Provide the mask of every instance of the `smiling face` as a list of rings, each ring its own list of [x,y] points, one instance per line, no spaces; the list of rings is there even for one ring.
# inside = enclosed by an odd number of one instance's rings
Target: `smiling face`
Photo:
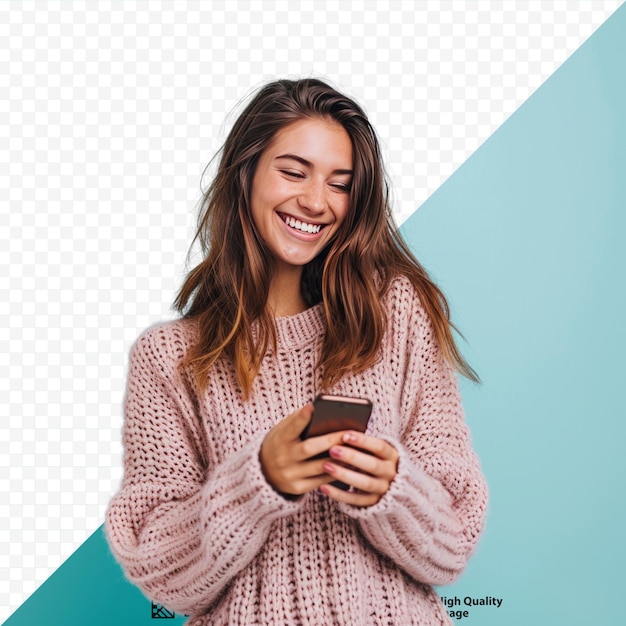
[[[348,211],[353,164],[351,140],[345,129],[334,121],[320,118],[300,120],[278,131],[269,145],[261,155],[252,181],[251,212],[256,229],[277,262],[277,271],[301,269],[322,251],[338,231]]]

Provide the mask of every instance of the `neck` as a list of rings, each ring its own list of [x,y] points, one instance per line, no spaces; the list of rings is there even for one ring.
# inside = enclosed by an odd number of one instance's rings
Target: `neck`
[[[304,311],[307,307],[302,297],[300,287],[302,267],[289,267],[287,268],[277,268],[272,279],[269,290],[267,304],[274,317],[281,317],[298,314]]]

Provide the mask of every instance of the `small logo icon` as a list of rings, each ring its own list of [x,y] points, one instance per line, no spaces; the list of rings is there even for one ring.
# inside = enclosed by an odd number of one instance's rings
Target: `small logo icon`
[[[175,618],[175,612],[168,609],[162,605],[154,602],[151,602],[151,615],[152,619],[168,619]]]

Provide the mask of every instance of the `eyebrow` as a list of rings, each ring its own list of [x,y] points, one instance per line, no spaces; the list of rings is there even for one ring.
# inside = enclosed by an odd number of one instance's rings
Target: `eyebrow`
[[[309,168],[314,167],[312,163],[300,156],[293,154],[283,154],[276,157],[275,156],[275,160],[280,159],[289,159],[294,160],[298,162],[304,166]],[[345,169],[336,169],[331,173],[342,175],[352,175],[354,170]]]

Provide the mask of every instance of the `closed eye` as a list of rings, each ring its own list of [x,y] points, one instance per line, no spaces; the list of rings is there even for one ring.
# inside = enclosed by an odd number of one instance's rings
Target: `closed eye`
[[[303,179],[306,177],[301,173],[296,171],[284,170],[280,170],[281,173],[291,178],[298,179]]]
[[[284,169],[280,169],[279,172],[285,176],[294,180],[302,180],[306,178],[306,175],[298,171]],[[352,182],[346,183],[342,183],[339,182],[335,183],[330,183],[330,186],[336,190],[343,193],[348,193],[351,189]]]

